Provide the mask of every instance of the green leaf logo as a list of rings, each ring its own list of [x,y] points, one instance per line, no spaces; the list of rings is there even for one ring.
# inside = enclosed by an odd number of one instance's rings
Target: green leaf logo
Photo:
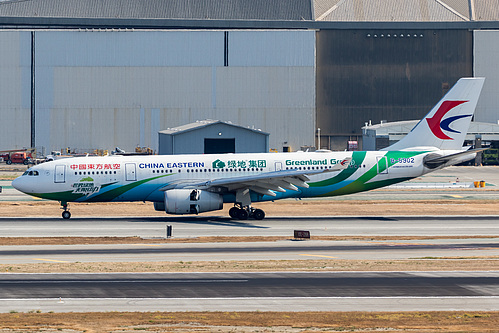
[[[224,162],[219,159],[215,160],[212,164],[212,168],[217,169],[223,168],[227,165]]]
[[[85,177],[87,178],[83,178],[79,181],[82,182],[93,182],[94,180],[90,177]]]

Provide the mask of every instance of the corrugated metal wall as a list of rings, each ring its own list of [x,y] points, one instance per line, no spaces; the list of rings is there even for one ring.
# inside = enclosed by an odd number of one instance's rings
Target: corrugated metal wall
[[[374,125],[382,120],[392,121],[421,119],[443,95],[460,77],[472,75],[472,33],[465,30],[428,30],[406,31],[364,30],[321,30],[317,34],[317,126],[321,128],[322,135],[342,138],[334,149],[345,149],[349,136],[360,135],[362,126],[371,120]]]
[[[29,32],[23,33],[8,31],[4,31],[0,33],[0,149],[19,149],[30,146],[30,68],[31,58],[30,48],[31,38]]]
[[[86,151],[98,148],[111,149],[117,146],[132,151],[136,145],[158,148],[157,131],[204,119],[228,120],[243,126],[253,126],[270,133],[270,148],[282,149],[283,141],[295,149],[305,145],[313,145],[315,122],[315,31],[230,31],[149,31],[145,32],[117,31],[36,31],[36,145],[45,147],[47,151],[68,147]],[[0,109],[2,119],[16,120],[15,126],[0,125],[9,133],[0,133],[0,149],[29,145],[30,65],[30,32],[16,32],[0,31],[0,66],[7,68],[0,78],[0,87],[11,87],[1,91]],[[10,138],[16,132],[16,140]]]
[[[478,101],[475,118],[476,121],[487,122],[496,124],[499,123],[499,68],[498,64],[499,54],[499,31],[474,31],[474,72],[477,77],[481,76],[486,78],[479,101]]]

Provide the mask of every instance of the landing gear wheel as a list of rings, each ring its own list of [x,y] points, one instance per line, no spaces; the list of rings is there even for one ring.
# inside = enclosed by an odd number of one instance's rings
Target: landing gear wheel
[[[239,211],[240,209],[236,207],[232,207],[231,209],[230,207],[229,213],[230,217],[235,219],[239,217]]]
[[[247,220],[249,216],[248,212],[244,209],[240,209],[239,211],[238,218],[241,220]]]
[[[63,219],[70,219],[71,215],[70,211],[69,213],[68,203],[66,202],[61,202],[61,209],[63,209],[62,216]]]
[[[256,209],[253,213],[253,216],[255,220],[263,220],[265,217],[265,213],[264,211],[260,209]]]

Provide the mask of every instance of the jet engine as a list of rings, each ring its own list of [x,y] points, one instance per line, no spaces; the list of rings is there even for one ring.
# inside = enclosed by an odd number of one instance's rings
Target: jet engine
[[[224,209],[223,208],[223,199],[221,195],[207,191],[192,189],[174,189],[165,191],[164,196],[164,203],[160,202],[154,204],[155,210],[164,210],[170,214],[200,214],[198,213]]]

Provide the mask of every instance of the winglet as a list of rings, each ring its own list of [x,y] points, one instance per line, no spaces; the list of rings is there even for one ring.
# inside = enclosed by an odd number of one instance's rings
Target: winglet
[[[477,104],[485,78],[461,78],[453,87],[411,131],[408,135],[398,142],[381,150],[405,150],[417,147],[433,147],[443,150],[460,150],[462,146]]]

